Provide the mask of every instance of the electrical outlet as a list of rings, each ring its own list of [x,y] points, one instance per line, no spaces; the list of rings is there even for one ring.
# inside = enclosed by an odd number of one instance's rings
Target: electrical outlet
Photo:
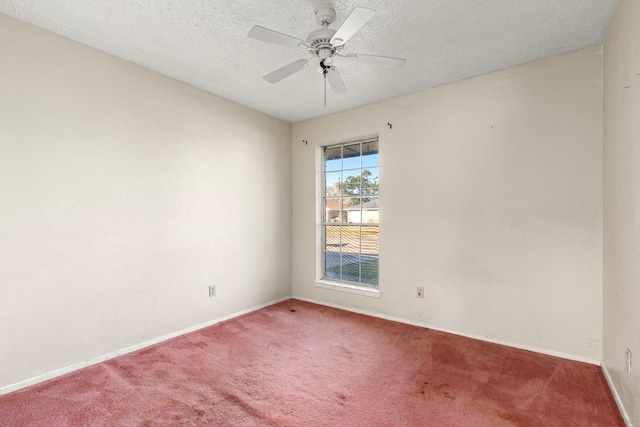
[[[632,360],[632,353],[630,349],[628,348],[627,347],[626,354],[626,364],[627,374],[630,375],[631,375]]]
[[[213,297],[216,296],[216,287],[215,285],[211,285],[210,287],[209,285],[209,297]]]
[[[424,298],[424,287],[417,287],[417,298]]]

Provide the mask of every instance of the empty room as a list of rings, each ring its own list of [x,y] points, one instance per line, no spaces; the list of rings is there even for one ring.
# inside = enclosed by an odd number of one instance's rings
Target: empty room
[[[640,184],[640,0],[388,1],[85,0],[0,0],[0,426],[640,426]]]

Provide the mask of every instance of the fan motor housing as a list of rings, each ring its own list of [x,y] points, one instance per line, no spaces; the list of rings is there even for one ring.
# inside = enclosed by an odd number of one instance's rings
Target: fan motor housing
[[[315,55],[322,59],[330,57],[334,55],[337,48],[331,44],[331,39],[336,32],[336,30],[324,27],[314,31],[308,35],[307,41]]]
[[[315,47],[321,44],[329,44],[330,46],[330,41],[333,36],[336,32],[336,30],[328,28],[320,28],[310,33],[307,38],[307,42],[312,46],[310,47]]]

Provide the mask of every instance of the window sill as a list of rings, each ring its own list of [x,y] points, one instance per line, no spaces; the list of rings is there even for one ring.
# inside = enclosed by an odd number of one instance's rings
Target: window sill
[[[359,295],[375,298],[380,298],[381,292],[377,289],[361,286],[325,280],[317,280],[313,283],[316,287],[342,292]]]

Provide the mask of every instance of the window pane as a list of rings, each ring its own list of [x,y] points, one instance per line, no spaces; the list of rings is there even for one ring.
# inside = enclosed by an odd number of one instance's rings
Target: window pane
[[[360,157],[360,143],[357,144],[347,145],[343,147],[343,169],[352,169],[357,168],[358,170],[361,166]]]
[[[325,192],[326,197],[340,196],[340,190],[341,172],[329,172],[325,174]]]
[[[363,226],[361,232],[361,250],[362,254],[373,255],[379,255],[379,227],[375,226]]]
[[[361,180],[362,186],[361,194],[366,195],[377,195],[379,191],[378,179],[379,172],[379,168],[369,168],[362,171],[362,176]]]
[[[340,253],[331,252],[327,252],[325,255],[325,270],[324,277],[329,279],[333,279],[340,280],[340,257],[341,257]]]
[[[341,247],[340,230],[340,226],[325,226],[325,249],[327,252],[331,251],[336,252],[340,252]]]
[[[377,286],[379,282],[379,258],[376,256],[362,256],[361,263],[361,283],[366,284]]]
[[[368,198],[363,198],[362,215],[361,223],[372,223],[379,224],[379,209],[378,205],[379,199],[378,197],[370,197]]]
[[[341,280],[346,281],[360,283],[360,259],[359,255],[351,254],[342,254],[342,276]]]
[[[345,197],[343,200],[343,205],[344,215],[346,218],[343,222],[354,223],[361,223],[361,199],[358,197]]]
[[[347,252],[356,254],[360,253],[360,226],[343,226],[341,236],[341,248],[343,253]]]
[[[345,171],[343,173],[343,179],[341,187],[343,195],[359,195],[361,191],[360,187],[361,179],[360,175],[361,173],[360,168],[355,170]]]
[[[378,160],[379,162],[378,153],[378,141],[373,141],[371,142],[363,143],[362,150],[362,167],[364,168],[374,166],[379,166]]]
[[[324,171],[335,171],[341,169],[341,147],[337,147],[325,148],[325,156]]]
[[[325,201],[325,205],[323,222],[342,222],[342,214],[343,210],[342,205],[342,198],[327,198]]]

